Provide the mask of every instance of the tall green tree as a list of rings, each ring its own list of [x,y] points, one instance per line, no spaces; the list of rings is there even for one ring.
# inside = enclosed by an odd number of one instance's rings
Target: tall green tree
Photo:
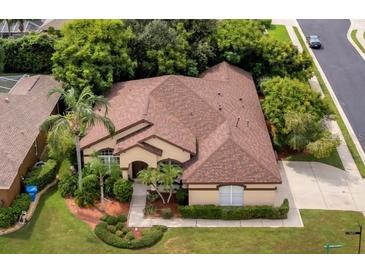
[[[88,20],[74,20],[64,26],[61,30],[61,37],[56,44],[55,49],[56,50],[52,58],[53,64],[53,73],[57,80],[62,81],[67,88],[73,87],[79,90],[89,88],[99,94],[109,89],[113,82],[128,79],[134,75],[134,70],[136,66],[136,62],[130,58],[130,53],[129,42],[134,36],[131,28],[124,25],[123,21],[119,20]]]
[[[174,187],[174,182],[178,177],[182,175],[182,168],[176,165],[169,163],[165,164],[161,164],[159,168],[160,176],[159,176],[163,186],[167,189],[169,190],[169,195],[167,201],[167,203],[169,203],[172,196],[173,191]]]
[[[251,71],[256,79],[267,76],[286,76],[297,77],[303,79],[307,79],[312,73],[311,58],[305,53],[300,53],[294,45],[276,40],[268,36],[265,32],[266,28],[270,25],[266,20],[222,20],[218,22],[217,35],[217,43],[220,56],[230,62],[237,65],[246,70]]]
[[[139,180],[145,185],[148,186],[152,186],[158,194],[164,204],[166,204],[166,202],[162,194],[159,189],[159,187],[161,179],[161,174],[158,169],[149,167],[140,171],[139,171],[137,175]]]
[[[45,120],[41,126],[41,129],[54,135],[63,135],[67,132],[72,135],[75,141],[77,161],[78,171],[78,180],[79,188],[82,187],[81,154],[80,147],[80,140],[84,135],[89,127],[95,125],[97,122],[103,124],[110,134],[114,134],[115,130],[114,126],[110,119],[107,117],[108,103],[105,97],[94,95],[89,88],[85,88],[81,93],[72,88],[70,89],[53,89],[49,94],[59,93],[67,108],[65,115],[59,114],[50,116]],[[93,106],[98,106],[103,111],[99,112],[93,112]]]
[[[109,177],[109,170],[108,166],[105,165],[98,156],[97,154],[93,154],[90,163],[90,169],[93,174],[96,175],[99,181],[100,191],[100,202],[101,208],[104,212],[105,207],[104,206],[104,182],[108,175]]]

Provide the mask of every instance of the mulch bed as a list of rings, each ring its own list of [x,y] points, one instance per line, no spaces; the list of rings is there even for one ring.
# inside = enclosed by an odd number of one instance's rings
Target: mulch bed
[[[124,203],[117,201],[113,200],[105,199],[104,204],[105,209],[104,212],[101,210],[100,203],[98,203],[91,207],[84,208],[80,208],[76,203],[73,198],[66,198],[65,200],[68,207],[71,213],[81,220],[85,222],[93,229],[94,229],[96,225],[100,222],[100,218],[105,214],[117,216],[123,214],[127,216],[129,209],[129,203]]]
[[[160,218],[161,216],[161,210],[165,208],[169,208],[172,210],[173,216],[174,217],[180,217],[180,214],[178,208],[179,204],[178,206],[175,193],[174,195],[173,193],[169,203],[164,205],[160,197],[155,201],[151,203],[147,201],[146,206],[149,205],[153,205],[156,209],[156,210],[155,214],[151,215],[147,215],[145,214],[146,217],[151,217]],[[169,195],[168,193],[164,193],[162,194],[166,202]]]

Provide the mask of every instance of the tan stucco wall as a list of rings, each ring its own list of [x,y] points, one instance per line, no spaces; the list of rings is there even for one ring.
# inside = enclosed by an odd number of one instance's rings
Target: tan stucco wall
[[[244,194],[243,201],[244,205],[273,205],[275,198],[276,194],[276,190],[247,190],[253,188],[272,188],[277,185],[265,184],[259,185],[253,184],[251,185],[246,185],[247,189],[244,190]],[[189,205],[200,204],[212,204],[219,205],[219,190],[191,190],[194,189],[198,189],[207,188],[212,189],[217,187],[217,184],[201,184],[199,185],[195,184],[193,185],[189,185]]]
[[[133,147],[125,152],[120,154],[120,167],[123,168],[128,168],[130,163],[134,162],[135,161],[141,161],[146,163],[151,167],[157,167],[158,157],[158,156],[140,147]]]
[[[205,204],[214,204],[218,205],[219,201],[219,193],[220,192],[211,190],[201,191],[195,191],[189,190],[189,205],[193,205],[200,204],[200,205]]]
[[[97,151],[108,148],[114,148],[117,140],[125,136],[143,128],[147,126],[148,125],[147,121],[142,123],[138,124],[122,132],[121,132],[114,136],[107,139],[101,141],[87,148],[83,149],[84,156],[85,155],[90,155],[95,151]],[[87,162],[89,161],[89,157],[84,157],[84,161]]]
[[[177,147],[158,138],[152,138],[145,141],[145,142],[162,150],[162,155],[158,157],[158,161],[166,159],[173,159],[183,163],[189,160],[190,158],[190,153],[183,150]]]

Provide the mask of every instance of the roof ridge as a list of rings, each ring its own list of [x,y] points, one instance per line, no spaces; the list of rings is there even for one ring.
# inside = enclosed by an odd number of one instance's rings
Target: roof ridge
[[[243,149],[240,144],[236,142],[237,141],[231,138],[229,138],[233,143],[237,145],[242,152],[248,154],[246,155],[250,156],[250,158],[254,160],[258,165],[259,166],[270,173],[273,177],[277,178],[277,174],[276,176],[271,170],[267,169],[266,165],[262,165],[260,161],[248,151]],[[280,181],[280,178],[279,179]]]
[[[209,156],[198,165],[196,167],[194,171],[190,174],[184,179],[186,180],[191,177],[198,171],[200,167],[210,159],[214,153],[220,149],[230,138],[230,133],[228,133],[222,141],[220,145],[213,151],[209,154]],[[216,133],[216,131],[220,129],[220,127],[227,123],[227,121],[225,121],[216,128],[206,139],[206,140],[210,138],[209,137]],[[228,126],[229,128],[229,125]]]

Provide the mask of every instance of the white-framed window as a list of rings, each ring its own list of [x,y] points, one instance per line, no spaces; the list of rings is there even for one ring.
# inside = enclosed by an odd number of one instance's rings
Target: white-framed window
[[[242,206],[243,204],[243,194],[244,188],[241,186],[229,185],[227,186],[223,186],[219,187],[219,195],[220,205],[223,206]]]
[[[113,150],[111,149],[104,149],[100,151],[98,156],[104,164],[109,166],[110,167],[112,165],[118,165],[119,167],[120,160],[119,156],[117,156],[113,155]]]

